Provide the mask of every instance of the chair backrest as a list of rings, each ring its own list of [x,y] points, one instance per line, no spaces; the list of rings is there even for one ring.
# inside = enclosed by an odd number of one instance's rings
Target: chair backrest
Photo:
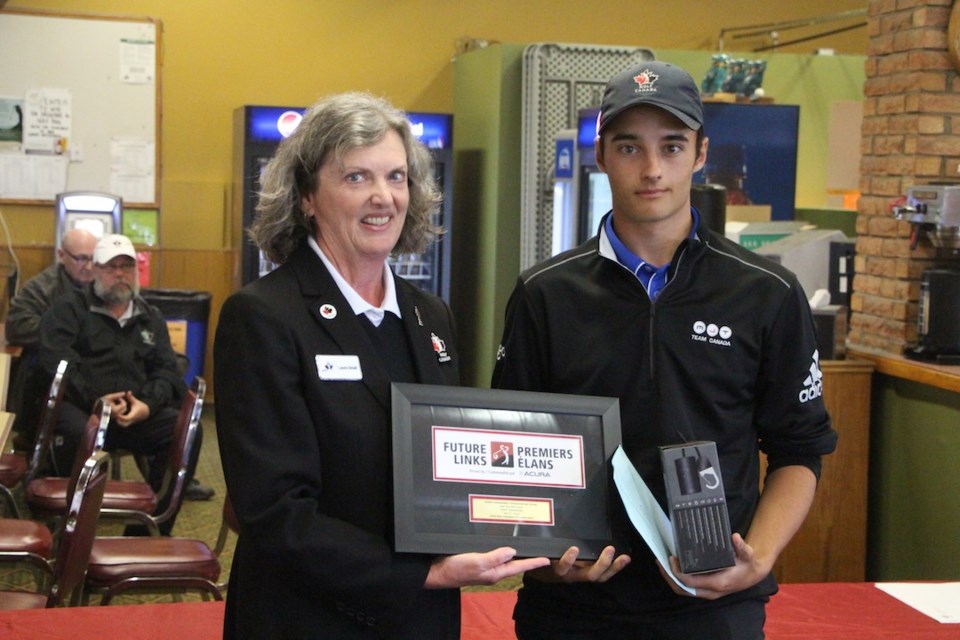
[[[85,464],[91,455],[102,450],[112,413],[110,404],[98,399],[86,424],[76,452],[68,486],[67,498],[68,504],[72,497],[80,474]]]
[[[174,429],[173,438],[168,456],[167,469],[163,486],[158,495],[163,496],[171,495],[164,512],[156,515],[158,522],[164,522],[178,512],[183,500],[190,462],[196,442],[203,407],[206,385],[205,380],[198,376],[184,395]]]
[[[87,459],[80,472],[68,510],[55,561],[53,582],[47,603],[48,608],[60,605],[73,593],[74,604],[79,601],[77,589],[83,584],[95,535],[107,479],[109,455],[106,451],[98,451]]]
[[[59,417],[63,395],[67,386],[66,382],[68,366],[68,360],[61,360],[58,365],[41,412],[35,436],[32,453],[28,463],[28,469],[25,480],[27,484],[39,473],[46,459],[49,448],[50,441]]]

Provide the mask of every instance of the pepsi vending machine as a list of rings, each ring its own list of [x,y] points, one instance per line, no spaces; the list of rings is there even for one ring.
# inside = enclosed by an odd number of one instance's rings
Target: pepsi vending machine
[[[249,283],[275,267],[247,237],[246,232],[254,220],[261,173],[283,139],[290,135],[299,123],[306,107],[244,106],[234,111],[233,212],[234,246],[240,246],[240,286]],[[414,135],[430,150],[433,157],[435,174],[443,199],[435,224],[444,228],[445,233],[422,254],[407,254],[391,257],[390,263],[397,274],[420,287],[449,301],[452,219],[452,114],[409,112],[408,116]]]

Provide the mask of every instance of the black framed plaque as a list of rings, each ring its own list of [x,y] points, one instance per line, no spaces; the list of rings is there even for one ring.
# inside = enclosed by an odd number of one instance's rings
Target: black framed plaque
[[[580,559],[595,559],[605,546],[616,543],[609,515],[611,501],[617,499],[609,462],[621,439],[619,402],[617,398],[416,384],[394,383],[392,389],[395,538],[396,551],[438,554],[487,551],[500,546],[512,546],[520,557],[544,556],[557,558],[572,545],[580,548]]]

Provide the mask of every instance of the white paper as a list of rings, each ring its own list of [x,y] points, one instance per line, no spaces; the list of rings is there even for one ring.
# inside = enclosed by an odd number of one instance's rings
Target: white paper
[[[650,548],[661,565],[675,583],[692,595],[696,595],[695,589],[681,583],[671,569],[669,557],[676,554],[672,526],[667,516],[623,450],[621,445],[615,452],[612,458],[614,480],[630,520],[635,528]]]
[[[146,40],[122,39],[120,45],[120,82],[130,84],[146,84],[154,81],[156,62],[156,47],[154,41]]]
[[[911,607],[941,623],[960,624],[960,582],[946,582],[944,583],[876,583],[876,587]]]
[[[27,89],[23,104],[23,149],[28,152],[60,154],[66,152],[71,134],[71,120],[72,116],[71,93],[66,89],[45,88]]]
[[[0,197],[12,199],[53,200],[57,194],[66,191],[68,160],[63,156],[29,155],[28,154],[0,154]]]
[[[119,195],[127,202],[154,202],[155,175],[155,145],[152,141],[136,138],[116,136],[111,139],[110,189],[112,193]]]

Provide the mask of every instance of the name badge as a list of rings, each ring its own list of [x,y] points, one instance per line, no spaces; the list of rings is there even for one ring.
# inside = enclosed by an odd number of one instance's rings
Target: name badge
[[[315,357],[319,378],[322,380],[362,380],[362,374],[360,362],[358,356],[354,355],[316,355]]]

